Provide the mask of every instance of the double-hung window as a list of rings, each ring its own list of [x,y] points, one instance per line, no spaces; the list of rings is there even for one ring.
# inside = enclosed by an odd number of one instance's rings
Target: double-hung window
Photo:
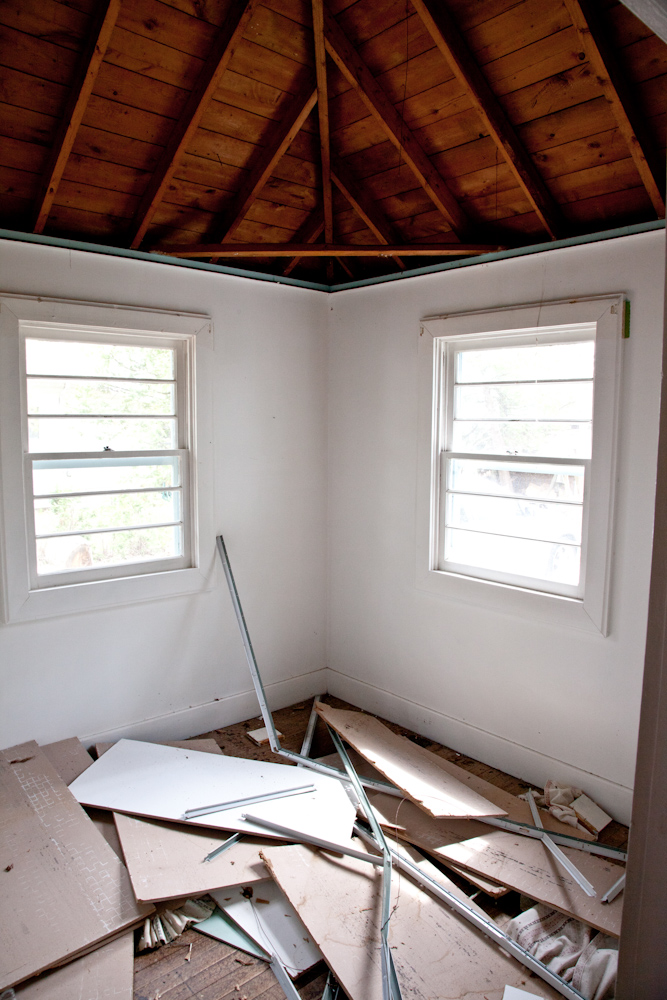
[[[26,322],[22,332],[25,366],[23,422],[27,519],[29,527],[32,588],[126,575],[129,566],[135,574],[188,566],[190,552],[187,342],[172,339],[57,329]]]
[[[0,455],[2,462],[2,555],[4,620],[12,621],[197,591],[210,585],[210,566],[214,552],[210,416],[211,322],[206,316],[17,296],[0,296]],[[202,556],[209,568],[202,573]]]
[[[556,617],[568,617],[562,601],[572,602],[569,614],[606,631],[614,472],[616,405],[624,302],[619,296],[600,299],[548,304],[426,320],[422,337],[429,333],[424,350],[431,355],[432,394],[428,573],[445,579],[444,586],[469,598],[476,590],[500,605],[505,599],[517,609],[522,599],[544,611],[549,601],[561,600]]]

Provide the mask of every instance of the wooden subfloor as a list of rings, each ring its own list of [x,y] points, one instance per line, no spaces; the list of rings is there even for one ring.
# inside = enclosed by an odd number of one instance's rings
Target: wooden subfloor
[[[134,1000],[284,1000],[284,993],[266,964],[226,945],[191,930],[171,944],[137,957],[135,961]],[[383,721],[394,731],[515,795],[525,792],[530,785],[487,764],[482,763],[395,724]],[[225,754],[261,760],[277,760],[268,746],[258,747],[246,736],[248,731],[262,727],[264,723],[259,716],[246,721],[199,735],[214,738]],[[281,742],[286,749],[299,752],[313,703],[311,699],[273,713],[276,726],[283,735]],[[298,991],[303,1000],[320,1000],[327,974],[318,968],[297,982]],[[614,821],[603,832],[599,840],[608,845],[625,849],[627,845],[628,828]],[[334,751],[322,720],[318,719],[311,754],[314,758]],[[492,916],[498,916],[513,905],[507,896],[496,902],[478,893],[476,899]],[[325,701],[337,708],[356,708],[336,698],[327,695]],[[473,887],[461,878],[460,885],[472,893]]]

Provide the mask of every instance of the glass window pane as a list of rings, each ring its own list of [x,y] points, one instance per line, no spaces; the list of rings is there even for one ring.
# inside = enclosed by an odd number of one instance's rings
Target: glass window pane
[[[176,422],[175,418],[153,419],[131,418],[81,418],[77,419],[36,417],[29,420],[29,448],[31,452],[57,452],[102,451],[106,448],[116,451],[172,449],[177,448],[176,437]]]
[[[174,527],[146,528],[135,531],[121,531],[88,535],[84,533],[77,535],[37,540],[37,566],[39,575],[67,571],[178,557],[182,552],[182,528]]]
[[[38,499],[34,500],[35,530],[37,535],[96,529],[111,529],[130,526],[159,524],[180,520],[180,490],[143,493],[124,493]]]
[[[532,579],[577,586],[579,582],[581,549],[577,546],[521,539],[448,528],[445,539],[445,560],[483,570],[490,570],[508,573]]]
[[[464,459],[449,459],[449,488],[455,491],[510,496],[519,496],[531,499],[559,500],[583,503],[585,468],[581,466],[548,465],[525,462],[498,463]]]
[[[457,386],[455,390],[454,415],[456,419],[476,420],[489,419],[510,419],[587,421],[592,419],[593,393],[592,382],[559,382],[549,383]]]
[[[65,493],[94,492],[152,487],[167,487],[180,485],[180,459],[176,456],[166,456],[162,458],[152,456],[148,458],[117,459],[39,460],[33,462],[33,490],[35,495]]]
[[[26,369],[28,374],[112,377],[132,379],[136,378],[171,379],[175,377],[175,351],[170,349],[106,343],[91,343],[78,341],[26,338]]]
[[[594,371],[594,340],[563,344],[548,344],[461,351],[457,353],[457,372],[456,381],[460,383],[480,382],[521,381],[592,378]]]
[[[175,384],[164,384],[133,382],[98,382],[81,380],[35,379],[27,378],[28,413],[35,414],[175,414]]]
[[[558,542],[581,543],[582,521],[582,506],[578,504],[539,501],[450,493],[447,500],[446,524],[471,530]]]
[[[589,459],[591,455],[592,425],[588,423],[560,423],[529,421],[512,422],[492,421],[479,422],[458,420],[453,422],[452,451],[463,452],[477,452],[502,455],[532,455],[543,457]]]

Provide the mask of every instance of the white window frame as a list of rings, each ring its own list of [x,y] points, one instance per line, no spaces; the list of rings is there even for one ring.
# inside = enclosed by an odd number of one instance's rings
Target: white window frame
[[[451,599],[464,601],[507,613],[533,617],[606,635],[609,630],[609,606],[623,326],[625,298],[620,294],[565,301],[522,305],[490,310],[424,318],[421,325],[419,348],[420,386],[420,416],[417,541],[417,587]],[[595,358],[593,425],[593,450],[591,459],[580,590],[571,594],[543,591],[541,582],[534,587],[439,568],[440,496],[444,417],[443,408],[447,403],[443,381],[443,357],[447,344],[478,342],[488,345],[490,338],[497,337],[499,346],[508,335],[519,338],[551,329],[570,328],[594,326]]]
[[[2,618],[8,623],[196,592],[212,587],[215,572],[214,545],[211,410],[212,329],[210,317],[204,315],[0,293],[0,464],[2,475],[0,538],[2,545]],[[31,462],[26,438],[25,399],[25,337],[40,337],[39,329],[60,339],[94,340],[97,335],[130,344],[152,342],[157,346],[179,346],[181,395],[179,405],[183,433],[177,451],[186,456],[180,472],[187,480],[188,501],[183,512],[186,543],[183,556],[173,560],[131,564],[38,577],[36,573],[34,521],[32,511]]]

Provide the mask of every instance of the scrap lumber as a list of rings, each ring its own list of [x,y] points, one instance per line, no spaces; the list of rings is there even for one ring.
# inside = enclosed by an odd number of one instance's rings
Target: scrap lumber
[[[108,938],[140,923],[153,908],[136,902],[126,869],[91,822],[37,744],[32,742],[0,751],[0,787],[4,806],[0,826],[0,870],[3,890],[0,911],[0,935],[4,943],[0,958],[0,990],[11,987],[56,965],[69,961]]]
[[[345,991],[352,1000],[379,1000],[382,996],[379,917],[381,875],[374,867],[349,857],[336,858],[302,845],[266,848],[262,854],[273,876],[292,903]],[[406,878],[396,875],[392,881],[392,912],[389,937],[400,986],[405,997],[442,997],[501,1000],[505,984],[520,986],[528,982],[537,996],[556,1000],[556,991],[530,976],[524,968],[488,941],[481,932],[472,927]],[[449,884],[451,891],[459,894],[459,890]]]
[[[68,785],[93,763],[93,759],[78,738],[74,737],[41,746],[41,750],[49,760],[62,780]]]
[[[252,812],[265,819],[291,827],[302,832],[342,842],[350,835],[355,811],[342,785],[336,778],[309,772],[286,765],[224,755],[201,753],[179,748],[122,739],[74,781],[70,789],[82,804],[149,818],[183,822],[186,811],[221,803],[232,802],[260,793],[283,792],[298,786],[313,785],[314,791],[261,802],[252,806]],[[243,819],[249,807],[239,805],[195,817],[194,825],[266,836],[267,830]]]
[[[17,987],[16,994],[18,1000],[133,1000],[134,944],[133,933],[127,933],[94,951],[59,968],[46,973]]]
[[[136,898],[141,901],[159,901],[201,895],[217,888],[254,884],[269,878],[269,874],[259,856],[260,847],[267,842],[254,838],[243,839],[211,862],[204,863],[205,857],[224,842],[226,835],[188,825],[167,823],[114,813],[114,821]]]
[[[588,897],[573,878],[561,869],[539,841],[490,827],[479,821],[431,818],[406,799],[402,802],[381,793],[370,792],[369,799],[382,825],[408,842],[445,861],[449,860],[474,873],[498,882],[616,937],[621,933],[622,897],[609,904],[601,904],[601,898],[623,872],[623,868],[606,859],[563,847],[566,854],[593,885],[597,893],[597,898]]]
[[[454,777],[442,766],[443,762],[429,751],[394,733],[377,719],[364,713],[333,708],[319,702],[316,711],[333,729],[390,781],[405,792],[406,796],[424,811],[435,817],[475,818],[485,816],[505,816],[505,811]]]
[[[459,875],[491,897],[498,898],[508,893],[510,889],[491,880],[475,874],[443,858],[439,858],[440,863]],[[350,749],[348,754],[358,775],[365,777],[378,778],[382,777],[378,771],[354,750]],[[343,767],[340,757],[336,752],[317,759],[321,762],[340,769]],[[393,832],[396,832],[400,828],[393,828]]]

